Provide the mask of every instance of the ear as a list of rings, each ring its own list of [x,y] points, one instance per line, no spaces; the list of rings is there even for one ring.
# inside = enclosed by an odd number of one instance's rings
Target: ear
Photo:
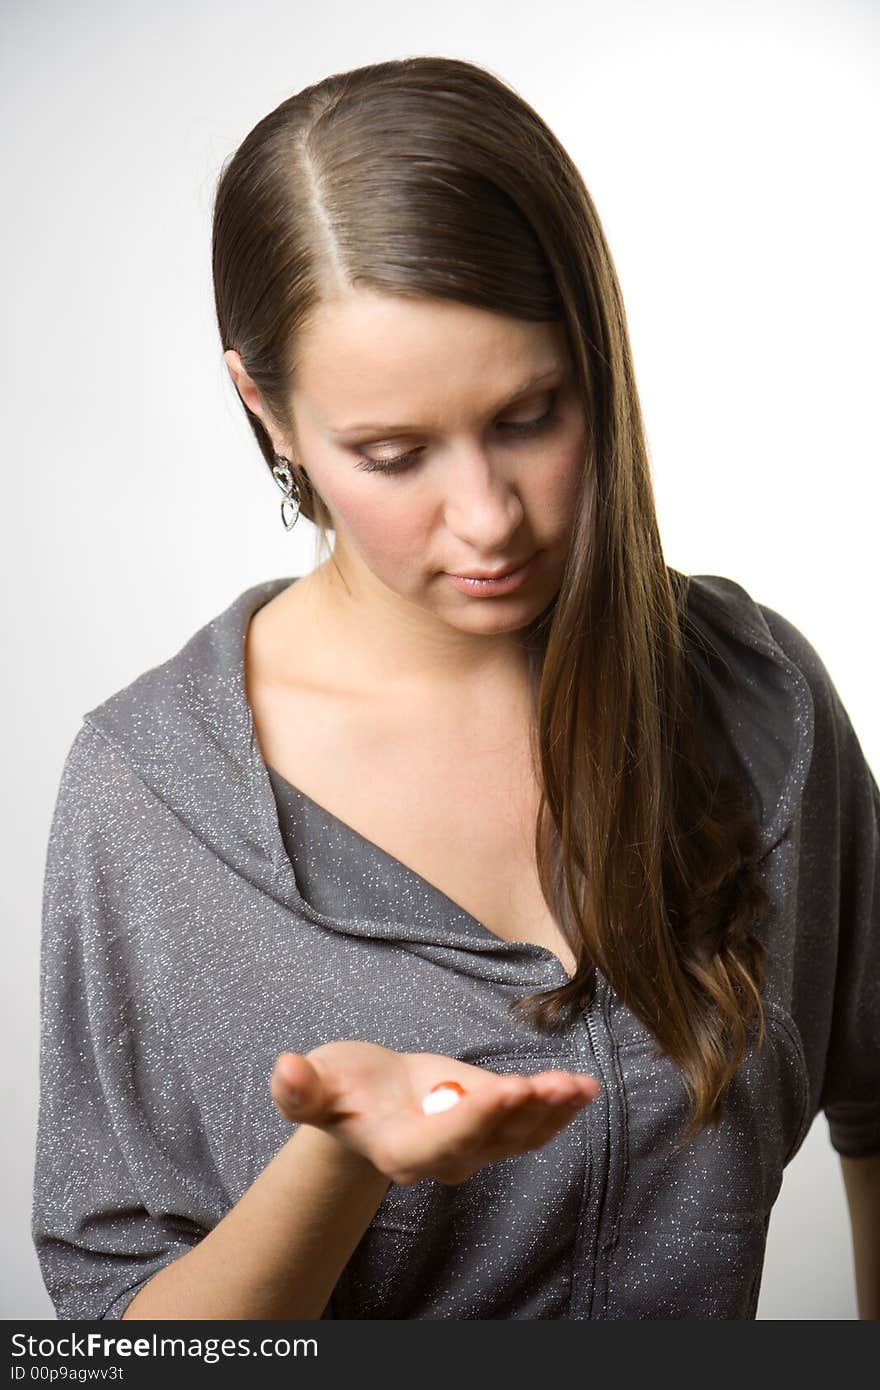
[[[227,349],[223,355],[233,383],[241,398],[248,409],[262,420],[262,402],[258,391],[243,365],[240,354],[235,349]]]
[[[223,355],[233,383],[243,403],[250,413],[257,416],[270,438],[275,452],[285,454],[289,452],[284,443],[278,435],[274,423],[269,423],[269,414],[265,409],[258,389],[244,367],[240,354],[235,349],[227,349]]]

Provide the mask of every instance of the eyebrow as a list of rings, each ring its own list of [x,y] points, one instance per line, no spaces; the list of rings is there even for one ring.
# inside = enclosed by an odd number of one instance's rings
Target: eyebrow
[[[337,436],[369,432],[374,432],[378,434],[400,434],[419,431],[421,427],[416,424],[363,423],[350,425],[329,432]],[[495,410],[501,410],[522,395],[550,378],[564,372],[564,364],[558,363],[534,374],[507,395],[497,406]]]

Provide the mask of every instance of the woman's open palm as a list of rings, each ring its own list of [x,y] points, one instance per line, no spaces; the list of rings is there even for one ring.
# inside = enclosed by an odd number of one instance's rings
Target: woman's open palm
[[[367,1158],[377,1169],[399,1185],[409,1185],[429,1176],[447,1184],[461,1183],[486,1164],[542,1146],[567,1125],[578,1110],[596,1098],[601,1084],[590,1075],[552,1069],[530,1076],[501,1074],[435,1053],[401,1053],[369,1042],[341,1040],[322,1045],[305,1054],[284,1053],[278,1058],[270,1082],[270,1094],[281,1113],[292,1122],[312,1124],[337,1138],[342,1144]],[[441,1081],[456,1081],[466,1092],[451,1109],[426,1116],[421,1105],[423,1097]]]

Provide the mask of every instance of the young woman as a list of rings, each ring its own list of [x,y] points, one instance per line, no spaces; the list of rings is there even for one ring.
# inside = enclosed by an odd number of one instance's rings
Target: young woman
[[[292,527],[301,512],[316,525],[329,553],[311,572],[249,587],[175,654],[87,713],[65,763],[49,844],[43,928],[41,1090],[33,1233],[46,1284],[61,1318],[754,1318],[769,1218],[784,1172],[821,1108],[848,1178],[862,1315],[877,1316],[880,1218],[880,795],[827,670],[803,633],[728,578],[683,575],[664,564],[620,288],[594,205],[569,158],[537,114],[494,75],[461,61],[415,57],[332,76],[284,102],[252,130],[221,173],[214,214],[213,277],[224,360]],[[439,1086],[452,1105],[436,1112],[422,1103]]]

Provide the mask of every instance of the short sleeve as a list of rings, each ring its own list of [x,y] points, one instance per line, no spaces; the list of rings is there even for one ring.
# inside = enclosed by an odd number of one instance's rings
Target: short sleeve
[[[224,1198],[206,1144],[201,1117],[159,1001],[144,974],[131,930],[144,889],[132,851],[140,830],[138,797],[147,793],[123,760],[99,734],[84,723],[66,758],[49,835],[44,882],[40,966],[40,1092],[33,1187],[32,1236],[45,1285],[60,1319],[117,1319],[137,1292],[163,1266],[190,1250],[216,1221]]]
[[[880,791],[846,712],[832,684],[831,697],[834,720],[839,785],[841,870],[839,931],[832,1025],[820,1103],[827,1119],[832,1146],[842,1156],[861,1157],[880,1153]]]
[[[815,1111],[825,1112],[831,1145],[843,1157],[861,1157],[880,1153],[880,791],[834,682],[814,646],[796,626],[773,609],[759,605],[774,637],[806,678],[813,700],[813,747],[806,794],[809,798],[810,846],[800,866],[800,891],[811,921],[798,950],[799,970],[806,972],[799,990],[809,1015],[803,1020],[806,1031],[825,1040]]]

